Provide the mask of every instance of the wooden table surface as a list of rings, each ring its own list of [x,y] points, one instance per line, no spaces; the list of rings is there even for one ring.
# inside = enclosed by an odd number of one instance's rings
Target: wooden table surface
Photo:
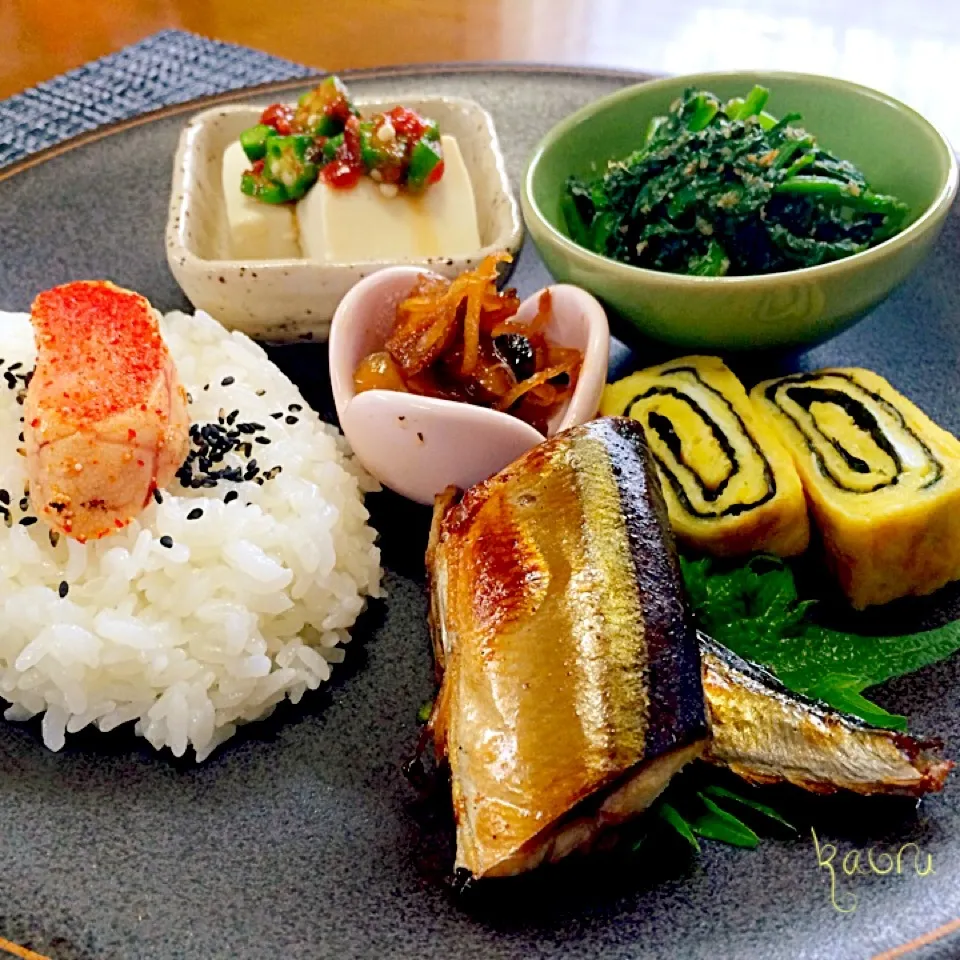
[[[519,60],[596,64],[675,73],[745,67],[792,69],[839,75],[874,86],[906,101],[942,125],[960,146],[960,19],[955,0],[688,0],[683,4],[655,4],[650,0],[289,0],[273,4],[265,0],[0,0],[0,98],[166,28],[175,27],[251,46],[313,66],[333,69],[415,62]]]

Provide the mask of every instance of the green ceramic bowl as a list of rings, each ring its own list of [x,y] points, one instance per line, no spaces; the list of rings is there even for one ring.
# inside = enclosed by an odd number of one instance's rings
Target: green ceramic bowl
[[[833,78],[782,72],[703,73],[647,82],[622,90],[582,108],[552,129],[535,150],[522,182],[522,207],[528,229],[551,273],[558,279],[585,287],[645,335],[686,348],[713,350],[768,349],[808,345],[831,337],[861,318],[908,276],[935,242],[958,188],[957,159],[943,135],[919,114],[898,101],[863,86]],[[624,157],[637,147],[650,117],[664,113],[687,86],[706,88],[724,99],[745,94],[756,83],[771,90],[767,109],[778,117],[792,110],[802,114],[801,124],[817,136],[820,143],[858,165],[875,191],[897,195],[911,208],[907,227],[900,234],[869,250],[838,262],[782,273],[751,277],[688,277],[621,264],[575,244],[567,235],[560,207],[562,191],[569,175],[594,176],[611,160]]]

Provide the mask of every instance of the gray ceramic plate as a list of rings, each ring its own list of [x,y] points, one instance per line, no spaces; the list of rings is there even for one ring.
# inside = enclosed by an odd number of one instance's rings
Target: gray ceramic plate
[[[676,853],[586,862],[459,900],[440,880],[451,854],[443,819],[422,803],[399,772],[417,737],[416,709],[432,693],[422,566],[427,513],[385,494],[371,499],[382,542],[390,598],[367,613],[330,690],[249,729],[200,768],[170,760],[124,734],[77,736],[56,756],[43,749],[37,727],[0,723],[0,936],[61,960],[220,958],[492,958],[866,958],[911,942],[910,957],[960,957],[960,942],[940,929],[960,915],[960,789],[955,781],[919,809],[875,802],[839,803],[790,794],[777,798],[842,852],[875,844],[879,853],[913,840],[933,858],[934,874],[918,878],[907,859],[903,875],[845,877],[838,868],[838,901],[856,910],[843,915],[832,906],[828,874],[818,867],[809,828],[795,840],[770,839],[753,853],[709,843],[695,861]],[[186,106],[70,143],[3,174],[0,184],[0,309],[24,310],[38,289],[76,277],[107,277],[143,292],[164,310],[185,306],[163,258],[163,231],[174,146],[191,107]],[[883,373],[948,429],[960,434],[960,215],[954,211],[936,252],[911,282],[855,329],[810,353],[775,361],[783,365],[860,364]],[[514,184],[535,141],[562,116],[638,77],[607,72],[441,68],[360,74],[350,80],[363,95],[399,98],[429,92],[473,97],[494,114]],[[960,750],[960,660],[890,684],[876,695],[885,706],[910,714],[917,732],[943,735],[955,756]],[[305,344],[276,351],[276,358],[320,408],[329,409],[323,347]],[[958,614],[958,591],[883,614],[914,627]],[[514,277],[524,294],[548,279],[535,251],[527,248]],[[658,352],[641,346],[643,361]]]

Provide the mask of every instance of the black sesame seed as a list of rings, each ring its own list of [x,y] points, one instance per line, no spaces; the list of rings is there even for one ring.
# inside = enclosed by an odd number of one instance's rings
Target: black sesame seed
[[[266,445],[271,443],[271,441],[268,437],[262,436],[256,436],[253,440],[257,443]]]
[[[204,385],[203,388],[204,391],[208,391],[210,387],[210,384],[208,383]]]
[[[24,434],[22,431],[18,436],[18,439],[20,443],[24,442]]]
[[[231,490],[225,495],[224,499],[224,503],[228,503],[238,498],[239,494],[236,490]]]
[[[284,413],[281,411],[273,413],[271,413],[270,416],[275,419],[279,419],[283,417]]]
[[[166,535],[161,537],[159,541],[162,546],[166,548],[172,548],[174,543],[173,539],[170,535]]]
[[[303,410],[302,405],[295,403],[290,403],[288,409],[292,412],[299,412]]]
[[[155,487],[152,492],[153,497],[157,504],[163,504],[163,498],[161,493],[159,489]]]
[[[0,489],[0,502],[8,506],[10,502],[10,497],[9,492],[5,489]]]
[[[33,516],[26,516],[20,519],[19,523],[24,526],[30,526],[36,523],[38,518]]]
[[[235,378],[232,376],[227,376],[221,380],[221,385],[225,387],[232,385],[235,381]]]
[[[239,414],[239,410],[236,409],[228,415],[226,419],[226,423],[231,426],[234,424]]]
[[[8,366],[8,371],[14,371],[22,367],[22,362],[16,362]]]
[[[195,508],[189,512],[187,516],[187,520],[195,520],[200,518],[203,514],[203,508]]]
[[[265,429],[262,424],[252,423],[231,425],[228,430],[225,413],[221,410],[221,423],[192,424],[190,428],[191,447],[184,462],[177,473],[181,486],[194,489],[214,488],[220,480],[239,482],[250,479],[257,471],[245,476],[242,468],[222,463],[227,454],[233,452],[251,459],[253,444],[243,438],[259,430]],[[239,415],[239,411],[233,411],[230,416],[234,421]]]
[[[68,582],[64,580],[60,582],[59,586],[58,591],[60,598],[65,598],[67,595],[69,590],[69,586]]]
[[[56,548],[60,539],[60,535],[57,531],[51,530],[49,532],[49,540],[52,547]]]
[[[256,392],[256,396],[261,397],[265,395],[266,391],[265,389],[258,389]]]
[[[297,417],[292,415],[285,416],[285,422],[290,425],[293,425],[299,422]]]
[[[21,511],[25,511],[28,509],[29,501],[29,497],[26,495],[20,499],[19,503],[19,507]]]

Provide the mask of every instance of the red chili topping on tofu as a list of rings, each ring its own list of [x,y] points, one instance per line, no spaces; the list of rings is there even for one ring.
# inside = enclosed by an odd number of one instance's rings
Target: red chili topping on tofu
[[[154,312],[145,298],[103,281],[82,281],[63,285],[39,294],[32,306],[32,318],[38,346],[48,375],[44,383],[36,384],[39,406],[57,408],[58,417],[68,416],[76,424],[98,421],[128,408],[147,397],[164,362],[164,349]],[[56,398],[54,391],[70,401],[69,408]]]

